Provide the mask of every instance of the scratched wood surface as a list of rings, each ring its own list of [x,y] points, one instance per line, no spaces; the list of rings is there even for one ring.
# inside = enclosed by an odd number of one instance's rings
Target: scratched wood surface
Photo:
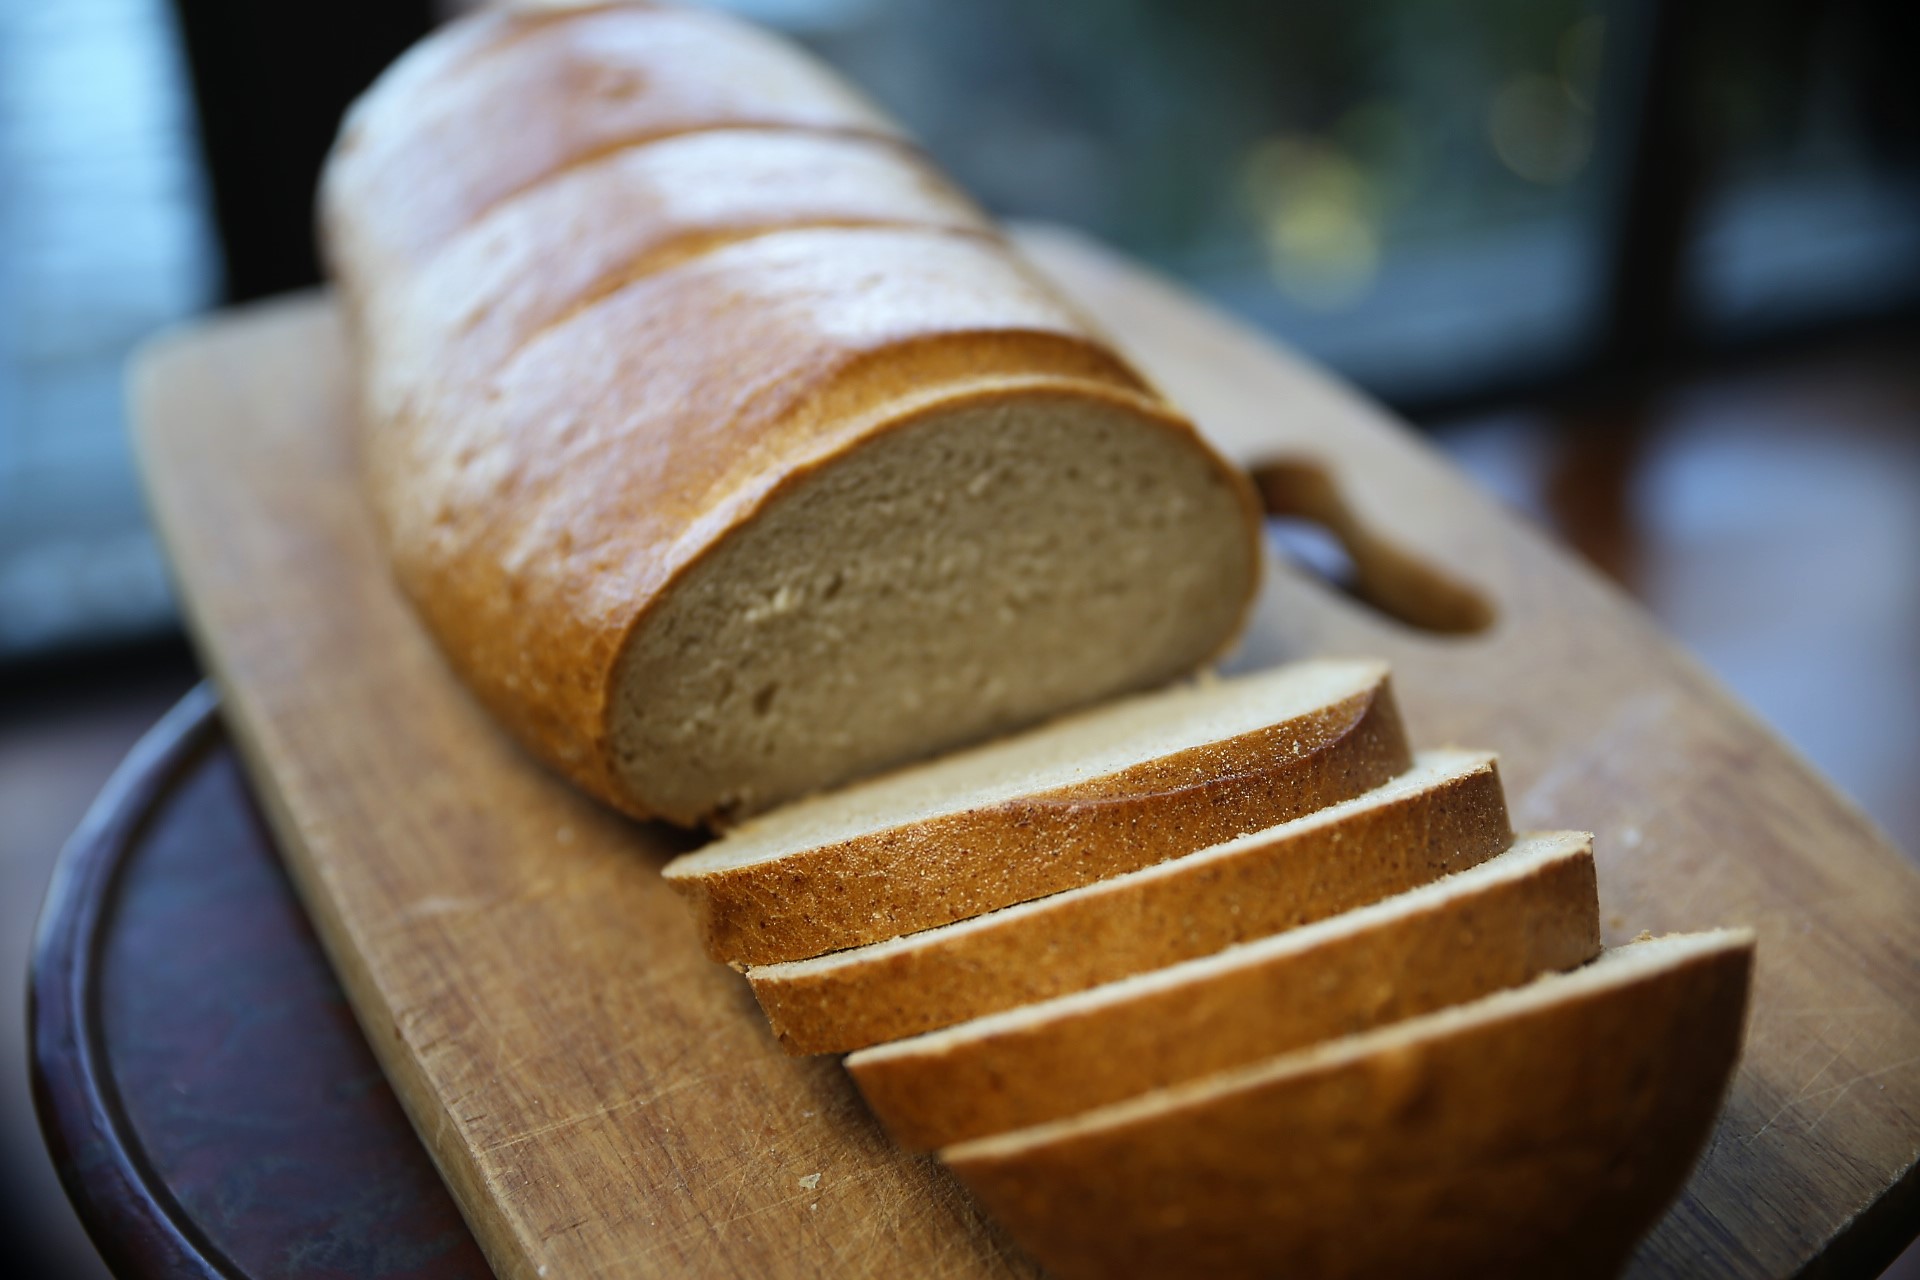
[[[501,1276],[1017,1276],[1032,1271],[935,1164],[892,1151],[835,1063],[783,1057],[735,974],[702,958],[688,917],[656,874],[686,838],[619,819],[574,796],[501,739],[445,671],[388,581],[352,478],[348,367],[334,311],[311,295],[218,318],[155,344],[136,368],[134,399],[143,470],[189,616],[298,884],[379,1059]],[[1635,1256],[1634,1275],[1873,1274],[1920,1226],[1920,880],[1857,812],[1735,704],[1616,592],[1480,494],[1382,412],[1182,294],[1078,239],[1033,228],[1022,241],[1225,449],[1246,460],[1293,459],[1266,474],[1272,499],[1342,529],[1360,564],[1361,595],[1449,633],[1413,626],[1283,566],[1275,568],[1238,667],[1328,651],[1388,656],[1416,739],[1499,749],[1518,823],[1594,829],[1609,941],[1641,932],[1748,923],[1761,934],[1749,1047],[1710,1149],[1681,1201]]]

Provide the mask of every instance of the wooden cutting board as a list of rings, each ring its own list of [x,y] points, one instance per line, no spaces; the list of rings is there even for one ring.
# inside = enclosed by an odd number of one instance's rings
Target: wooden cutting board
[[[503,739],[453,681],[389,582],[353,479],[348,362],[334,309],[316,294],[227,314],[158,341],[139,360],[132,391],[145,477],[191,622],[300,888],[377,1054],[501,1276],[1014,1276],[1033,1272],[935,1163],[891,1150],[835,1061],[784,1058],[736,974],[703,958],[688,915],[656,874],[688,837],[619,819],[572,794]],[[1309,460],[1270,474],[1273,498],[1347,525],[1370,594],[1403,615],[1462,627],[1490,605],[1491,624],[1467,634],[1413,628],[1283,565],[1274,569],[1239,667],[1323,652],[1387,656],[1415,740],[1498,748],[1519,824],[1595,829],[1608,938],[1735,923],[1759,930],[1759,964],[1747,1051],[1711,1146],[1681,1201],[1635,1256],[1634,1275],[1872,1274],[1920,1228],[1920,879],[1861,815],[1669,644],[1625,598],[1480,493],[1380,410],[1167,285],[1064,233],[1029,230],[1024,245],[1233,456]]]

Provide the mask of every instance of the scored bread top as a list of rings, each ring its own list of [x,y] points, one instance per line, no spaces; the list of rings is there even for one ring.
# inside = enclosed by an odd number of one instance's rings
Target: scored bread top
[[[1475,865],[1509,846],[1512,836],[1499,777],[1489,752],[1422,752],[1412,769],[1353,799],[1209,848],[1085,886],[909,935],[800,961],[750,968],[748,978],[782,1046],[792,1053],[841,1052],[911,1035],[1179,962],[1339,913]]]
[[[862,94],[778,37],[722,13],[685,7],[620,4],[590,9],[492,12],[473,16],[416,47],[353,106],[344,122],[323,189],[329,236],[349,239],[344,251],[380,271],[415,266],[493,205],[570,167],[637,143],[701,129],[782,126],[900,138],[900,130]],[[332,212],[380,204],[384,217],[335,219]],[[394,190],[407,191],[404,202],[389,198]]]
[[[1067,717],[1041,728],[778,810],[668,865],[666,877],[693,900],[711,956],[750,965],[797,959],[939,925],[1149,865],[1352,798],[1406,770],[1412,762],[1382,662],[1320,659],[1250,676],[1166,689]]]
[[[940,1154],[986,1209],[1053,1273],[1067,1278],[1186,1273],[1217,1275],[1534,1274],[1611,1275],[1678,1188],[1711,1128],[1739,1049],[1752,964],[1753,934],[1745,929],[1635,942],[1570,973],[1022,1130],[958,1144]]]
[[[1489,861],[1370,906],[1192,960],[853,1054],[846,1066],[895,1140],[919,1150],[1021,1128],[1286,1051],[1484,996],[1587,961],[1600,949],[1598,905],[1589,835],[1564,831],[1526,836]]]
[[[380,371],[399,385],[370,390],[375,406],[397,412],[409,392],[489,375],[540,331],[626,285],[726,242],[773,230],[806,226],[916,226],[986,236],[995,234],[982,213],[932,167],[893,144],[865,137],[744,128],[682,134],[581,163],[489,210],[376,298],[381,308],[367,316],[369,343],[380,346]]]

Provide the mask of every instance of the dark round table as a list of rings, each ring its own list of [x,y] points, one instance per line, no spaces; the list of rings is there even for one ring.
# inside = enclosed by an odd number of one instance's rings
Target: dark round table
[[[33,1084],[42,1128],[61,1178],[107,1264],[120,1277],[423,1278],[485,1277],[491,1274],[367,1046],[279,860],[209,686],[202,685],[149,732],[117,772],[61,856],[42,916],[30,977]]]

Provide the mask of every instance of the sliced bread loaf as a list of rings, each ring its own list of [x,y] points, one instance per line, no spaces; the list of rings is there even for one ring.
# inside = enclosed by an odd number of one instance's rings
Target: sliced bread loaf
[[[842,1052],[898,1039],[1163,967],[1345,911],[1479,863],[1508,846],[1512,837],[1494,757],[1483,752],[1423,752],[1411,770],[1360,796],[1264,830],[1114,878],[917,933],[805,960],[750,968],[747,976],[781,1044],[791,1053]]]
[[[1043,1125],[947,1148],[941,1156],[998,1222],[1061,1280],[1160,1275],[1357,1277],[1368,1276],[1613,1275],[1680,1185],[1702,1147],[1738,1054],[1750,978],[1753,938],[1748,931],[1720,931],[1630,944],[1575,972]]]
[[[1579,832],[1525,836],[1508,852],[1437,882],[1333,918],[1160,970],[855,1053],[846,1064],[872,1109],[897,1141],[910,1149],[928,1149],[1031,1126],[1240,1065],[1474,999],[1592,959],[1601,947],[1591,837]]]
[[[1118,701],[1020,735],[793,805],[765,816],[668,865],[666,879],[692,900],[709,954],[720,960],[755,965],[799,959],[940,925],[1147,866],[1350,799],[1406,770],[1412,762],[1382,662],[1329,660],[1302,663],[1231,681],[1208,681]]]
[[[1221,652],[1241,625],[1260,576],[1258,509],[1251,487],[854,91],[798,48],[724,15],[676,7],[600,4],[546,13],[484,13],[448,25],[400,61],[351,111],[323,178],[325,242],[361,359],[364,474],[398,580],[459,676],[531,751],[583,788],[634,815],[717,825],[797,797],[1185,675]]]

